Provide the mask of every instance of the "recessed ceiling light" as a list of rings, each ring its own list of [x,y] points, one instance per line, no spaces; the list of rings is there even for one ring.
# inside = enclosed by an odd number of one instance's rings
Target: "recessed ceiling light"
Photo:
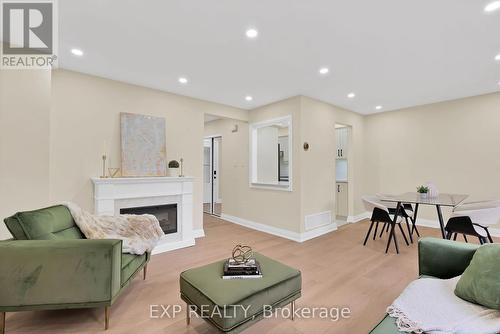
[[[375,107],[376,110],[380,110],[383,108],[381,107],[383,106],[379,105]]]
[[[490,3],[484,8],[485,13],[486,12],[492,12],[496,11],[500,9],[500,1],[494,1]]]
[[[179,77],[178,82],[182,84],[186,84],[188,83],[188,79],[185,77]]]
[[[245,98],[245,100],[249,102],[253,100],[253,97],[249,95],[248,94]]]
[[[79,49],[73,48],[72,50],[71,48],[71,53],[74,55],[78,56],[82,56],[83,55],[83,51]]]
[[[258,30],[254,28],[250,28],[246,30],[246,36],[251,39],[253,39],[257,37],[258,35]]]
[[[500,54],[499,54],[495,56],[495,60],[498,61],[500,61]]]
[[[319,73],[323,75],[328,74],[329,72],[329,68],[325,67],[323,67],[319,69]]]
[[[354,92],[352,92],[348,94],[347,97],[352,99],[353,98],[356,96]]]

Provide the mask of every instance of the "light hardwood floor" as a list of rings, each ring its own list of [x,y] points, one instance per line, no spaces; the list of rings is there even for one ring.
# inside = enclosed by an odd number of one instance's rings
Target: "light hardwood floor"
[[[218,216],[220,216],[222,212],[222,203],[214,203],[214,214]],[[212,204],[208,203],[204,203],[203,206],[203,212],[206,213],[210,213],[211,210],[210,205]]]
[[[300,244],[295,242],[245,228],[205,215],[205,237],[197,240],[196,246],[154,256],[148,266],[148,278],[144,282],[140,274],[111,308],[110,328],[107,333],[215,333],[212,327],[200,319],[192,319],[190,326],[186,326],[184,312],[174,319],[149,319],[150,304],[183,304],[179,296],[179,275],[182,270],[216,261],[229,256],[232,248],[237,242],[252,245],[255,250],[301,270],[303,279],[302,297],[297,300],[296,307],[350,307],[352,314],[351,319],[335,321],[323,319],[264,319],[245,331],[249,334],[254,333],[367,333],[384,315],[385,309],[401,292],[409,282],[417,277],[417,243],[407,247],[400,238],[400,254],[396,255],[394,249],[390,248],[390,254],[384,254],[386,238],[368,241],[367,246],[363,247],[362,242],[368,227],[368,221],[345,226],[334,232]],[[71,310],[7,313],[6,333],[90,333],[103,332],[104,314],[102,309]],[[439,236],[439,230],[420,227],[421,234],[427,236]]]

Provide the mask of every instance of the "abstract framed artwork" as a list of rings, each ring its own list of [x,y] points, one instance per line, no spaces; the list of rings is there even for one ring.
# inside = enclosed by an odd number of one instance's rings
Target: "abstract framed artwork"
[[[122,176],[127,177],[154,176],[166,176],[166,141],[165,118],[128,113],[120,113],[121,137],[121,164]]]

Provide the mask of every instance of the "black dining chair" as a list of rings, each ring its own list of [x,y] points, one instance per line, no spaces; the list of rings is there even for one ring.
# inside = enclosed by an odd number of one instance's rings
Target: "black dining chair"
[[[446,238],[456,240],[459,233],[462,234],[465,241],[468,243],[467,236],[477,237],[481,245],[488,242],[493,243],[493,240],[489,231],[488,227],[497,223],[500,218],[500,201],[483,201],[481,202],[476,202],[463,204],[454,208],[451,216],[445,228],[446,234]]]
[[[396,238],[395,229],[395,225],[397,225],[407,245],[409,245],[408,240],[401,225],[403,219],[400,213],[395,222],[389,211],[388,207],[383,203],[380,200],[377,196],[363,196],[362,198],[364,205],[367,210],[372,212],[370,221],[371,223],[368,231],[364,240],[363,245],[365,246],[373,228],[374,225],[375,227],[373,238],[375,240],[377,233],[378,228],[380,223],[383,223],[382,232],[386,227],[390,227],[390,233],[385,252],[387,253],[391,242],[393,237],[394,240],[396,251],[399,255],[399,249]]]
[[[413,206],[409,203],[403,203],[403,209],[399,213],[405,220],[410,240],[411,243],[413,243],[413,233],[416,233],[419,238],[420,234],[416,225],[416,222],[414,218],[414,211]],[[393,215],[396,213],[397,205],[393,202],[384,202],[388,209],[390,214]],[[382,237],[383,233],[389,231],[390,225],[385,222],[381,231],[379,237]],[[375,195],[380,198],[386,197],[390,197],[390,196],[379,193]]]

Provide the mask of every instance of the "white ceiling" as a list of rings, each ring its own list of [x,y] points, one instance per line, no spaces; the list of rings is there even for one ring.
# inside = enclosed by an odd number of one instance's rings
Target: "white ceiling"
[[[60,32],[59,57],[60,67],[248,109],[296,95],[306,95],[364,114],[375,113],[375,105],[383,105],[382,111],[499,91],[500,63],[493,59],[500,51],[500,11],[487,15],[482,10],[490,0],[376,0],[250,0],[152,0],[148,1],[126,0],[59,0]],[[258,28],[259,36],[254,40],[247,39],[244,32],[248,27]],[[76,57],[69,52],[72,47],[84,50],[84,57]],[[318,69],[324,66],[331,68],[328,76],[318,75]],[[183,86],[177,81],[180,76],[188,77],[189,83]],[[245,95],[253,95],[253,102],[245,101]],[[357,93],[354,99],[346,98],[349,92]]]

